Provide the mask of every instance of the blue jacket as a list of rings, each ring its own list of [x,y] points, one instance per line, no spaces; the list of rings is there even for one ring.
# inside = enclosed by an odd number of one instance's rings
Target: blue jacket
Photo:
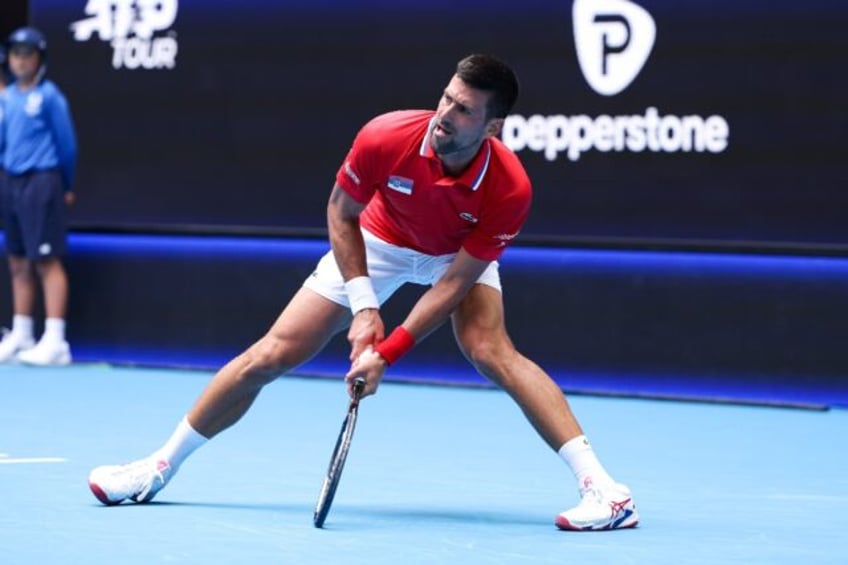
[[[4,170],[5,133],[5,92],[0,92],[0,170]]]
[[[18,175],[30,172],[57,168],[61,171],[65,190],[71,190],[76,172],[77,145],[75,132],[67,101],[56,85],[52,81],[44,79],[31,90],[21,91],[15,82],[7,86],[2,96],[5,101],[0,139],[5,138],[5,151],[3,155],[3,166],[10,175]]]

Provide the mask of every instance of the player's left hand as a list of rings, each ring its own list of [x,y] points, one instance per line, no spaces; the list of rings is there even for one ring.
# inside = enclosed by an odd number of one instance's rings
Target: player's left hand
[[[369,345],[353,362],[351,368],[345,376],[349,395],[353,397],[353,381],[358,377],[364,378],[365,384],[362,395],[363,397],[375,394],[378,387],[381,382],[387,366],[386,361]]]

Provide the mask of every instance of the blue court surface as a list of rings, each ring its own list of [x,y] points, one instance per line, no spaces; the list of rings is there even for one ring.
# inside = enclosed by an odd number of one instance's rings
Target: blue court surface
[[[485,564],[604,563],[783,564],[846,563],[845,508],[848,504],[848,410],[822,411],[573,395],[570,401],[606,467],[619,480],[630,484],[643,520],[634,530],[594,533],[559,532],[553,525],[554,515],[577,502],[577,492],[569,470],[538,438],[508,397],[499,390],[384,383],[377,395],[362,402],[357,430],[335,502],[323,530],[312,527],[312,510],[348,403],[341,379],[284,378],[267,387],[245,419],[196,452],[152,504],[102,507],[90,493],[85,482],[90,468],[101,464],[120,463],[146,455],[164,441],[211,376],[209,372],[85,365],[48,369],[0,366],[0,564],[20,564],[281,563],[304,564]]]

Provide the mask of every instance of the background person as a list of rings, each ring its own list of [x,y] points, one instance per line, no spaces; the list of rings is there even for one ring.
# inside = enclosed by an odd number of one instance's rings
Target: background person
[[[5,46],[0,45],[0,194],[2,194],[2,187],[5,180],[5,171],[3,163],[5,147],[4,117],[5,107],[5,99],[4,92],[7,84],[6,63],[6,51]]]
[[[76,135],[66,98],[55,84],[46,78],[47,43],[43,34],[34,27],[22,27],[13,32],[7,42],[9,68],[14,80],[4,91],[5,107],[3,126],[5,139],[4,166],[7,176],[2,198],[6,243],[11,281],[14,314],[11,329],[0,342],[0,363],[15,360],[34,365],[64,365],[71,362],[71,351],[65,335],[65,320],[68,296],[68,280],[62,259],[66,252],[67,224],[67,206],[74,202],[73,184],[77,153]],[[35,344],[33,316],[40,285],[46,317],[43,336]]]

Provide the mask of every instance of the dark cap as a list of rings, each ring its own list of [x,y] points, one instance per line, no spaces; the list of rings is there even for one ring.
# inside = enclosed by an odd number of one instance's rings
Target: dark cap
[[[47,42],[45,37],[38,29],[31,27],[21,27],[11,33],[7,40],[7,44],[10,48],[16,45],[25,45],[33,47],[42,53],[46,52],[47,46]]]

